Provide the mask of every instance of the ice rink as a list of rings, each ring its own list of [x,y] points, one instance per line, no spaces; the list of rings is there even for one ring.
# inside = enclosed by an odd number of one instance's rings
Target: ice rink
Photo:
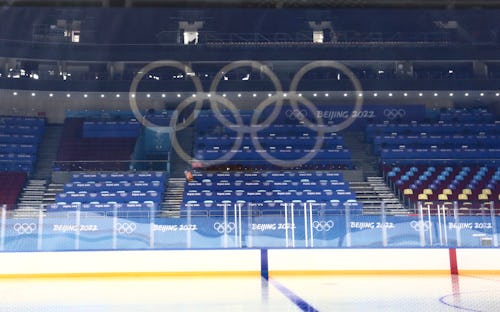
[[[196,276],[154,277],[137,276],[45,278],[4,278],[0,280],[0,311],[219,311],[479,311],[500,311],[500,275],[467,276],[426,274],[422,275],[345,275],[337,274],[325,276],[271,276],[268,281],[256,276],[235,277]]]

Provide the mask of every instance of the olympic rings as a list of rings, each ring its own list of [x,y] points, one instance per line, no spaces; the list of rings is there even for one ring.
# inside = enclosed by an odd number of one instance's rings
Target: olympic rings
[[[16,223],[13,227],[13,228],[18,234],[19,235],[27,234],[31,234],[36,230],[37,226],[35,223]]]
[[[236,226],[234,222],[227,222],[229,223],[221,222],[215,222],[213,226],[216,231],[221,234],[227,234],[233,232],[236,228]]]
[[[401,118],[405,116],[406,114],[406,110],[402,109],[384,109],[383,113],[385,117],[386,117],[390,120],[393,120],[397,118]]]
[[[203,93],[203,88],[200,80],[198,77],[191,75],[187,75],[187,72],[192,72],[189,66],[177,61],[169,60],[160,60],[148,64],[139,70],[136,76],[134,77],[129,90],[129,102],[133,113],[137,120],[141,122],[144,126],[155,130],[159,132],[169,132],[170,130],[168,127],[160,126],[149,121],[140,111],[137,105],[136,97],[135,97],[138,85],[144,76],[152,70],[163,67],[174,67],[186,73],[186,75],[190,77],[195,87],[196,93]],[[184,127],[176,128],[176,130],[182,130],[190,124],[196,119],[198,113],[202,106],[202,101],[198,100],[192,114],[187,118]]]
[[[278,166],[285,167],[293,167],[302,165],[306,163],[312,159],[319,151],[323,143],[324,139],[324,132],[322,127],[317,129],[318,134],[314,145],[307,154],[297,159],[285,161],[274,157],[269,154],[262,146],[259,140],[257,135],[252,135],[251,139],[253,144],[256,148],[257,152],[266,160],[270,163]],[[259,118],[261,114],[265,107],[273,102],[278,95],[273,96],[268,98],[259,104],[254,113],[252,117],[252,124]],[[306,98],[300,97],[296,94],[292,94],[289,98],[295,99],[301,102],[310,109],[313,110],[315,105]],[[318,123],[322,124],[322,121],[316,113],[315,115]],[[263,105],[263,108],[259,107]]]
[[[432,225],[430,221],[423,221],[421,220],[419,221],[414,220],[410,222],[410,226],[416,231],[428,231],[431,227]]]
[[[293,119],[297,120],[301,120],[307,116],[308,116],[308,112],[305,110],[290,109],[286,111],[285,112],[285,116],[290,119],[293,120]]]
[[[342,71],[351,81],[357,94],[361,94],[362,90],[361,84],[354,73],[346,66],[338,62],[329,60],[325,60],[321,61],[314,61],[303,66],[294,76],[290,85],[290,94],[296,94],[299,82],[308,71],[321,67],[328,67]],[[346,119],[339,124],[328,126],[322,131],[326,132],[336,132],[344,129],[351,125],[354,122],[362,108],[363,98],[359,96],[355,96],[355,105],[352,114]],[[306,118],[301,119],[310,129],[317,130],[318,126],[313,124]],[[294,109],[299,110],[299,108],[296,101],[292,99],[291,104]]]
[[[362,91],[361,84],[352,71],[343,64],[333,61],[314,61],[303,66],[293,77],[288,94],[283,93],[281,84],[275,73],[267,66],[257,61],[245,60],[233,62],[225,66],[217,73],[212,82],[208,93],[204,92],[199,78],[194,75],[188,75],[192,80],[196,90],[196,97],[188,97],[180,103],[170,121],[169,127],[160,126],[151,122],[140,113],[134,96],[139,83],[146,73],[160,67],[170,66],[186,72],[191,72],[190,67],[177,61],[165,60],[153,62],[143,67],[133,79],[129,92],[129,98],[131,109],[138,120],[145,126],[158,131],[171,133],[172,146],[180,157],[187,162],[203,162],[204,167],[223,163],[231,159],[238,151],[242,144],[244,134],[250,134],[254,146],[259,154],[267,161],[277,166],[288,167],[303,165],[313,158],[320,150],[324,140],[324,134],[339,131],[351,125],[357,117],[363,102],[363,97],[355,96],[355,103],[352,114],[346,119],[338,124],[332,125],[324,125],[322,114],[318,114],[318,108],[308,99],[297,94],[298,84],[306,73],[318,67],[328,67],[342,71],[351,81],[358,94]],[[214,116],[219,122],[237,133],[236,139],[230,150],[223,156],[213,160],[196,159],[184,151],[180,145],[175,133],[191,125],[197,117],[205,100],[209,101]],[[284,161],[276,158],[263,148],[256,133],[271,125],[280,115],[284,99],[289,100],[293,110],[284,114],[289,118],[293,118],[318,133],[314,147],[310,148],[307,154],[297,159]],[[274,86],[276,93],[259,103],[255,108],[249,125],[245,125],[242,117],[236,106],[226,98],[217,94],[216,90],[225,73],[241,66],[250,67],[263,73],[270,79]],[[183,123],[178,123],[180,112],[195,101],[195,109]],[[219,104],[225,105],[234,117],[235,124],[228,120],[221,111]],[[265,108],[274,103],[275,107],[262,123],[258,121]],[[315,118],[316,124],[308,118],[308,109]],[[299,101],[302,106],[306,106],[307,110],[299,108]]]
[[[210,93],[216,93],[216,90],[224,74],[239,67],[246,66],[260,71],[268,76],[273,84],[278,95],[281,95],[276,102],[276,106],[270,115],[266,118],[262,124],[262,126],[267,127],[277,118],[281,110],[283,99],[282,87],[278,78],[274,72],[270,70],[268,66],[256,61],[246,60],[232,62],[225,66],[217,73],[212,82],[210,88]],[[226,119],[222,114],[217,104],[217,102],[210,99],[211,108],[214,113],[216,118],[224,125],[228,128],[231,127],[231,122]],[[233,126],[238,126],[243,132],[252,133],[252,126],[256,126],[258,124],[254,123],[248,128],[242,123]],[[251,121],[254,121],[253,117]]]
[[[229,160],[237,153],[242,144],[243,140],[243,132],[237,131],[238,135],[230,151],[223,156],[217,159],[213,160],[203,160],[191,159],[191,156],[185,152],[178,141],[176,134],[176,131],[173,131],[171,137],[171,142],[174,149],[180,157],[188,163],[193,162],[199,162],[203,161],[205,166],[209,166],[219,164]],[[187,98],[179,105],[178,110],[180,113],[186,107],[197,99],[190,97]],[[230,101],[223,97],[215,94],[214,96],[216,100],[221,102],[227,105],[231,105]],[[179,114],[175,114],[170,121],[170,125],[174,130]],[[209,99],[209,94],[202,94],[200,99]],[[243,122],[239,114],[235,116],[239,122]]]
[[[331,230],[334,226],[334,222],[331,220],[326,221],[322,220],[320,221],[313,221],[312,226],[315,230],[319,232],[324,231],[326,232]]]
[[[115,227],[113,228],[120,234],[130,234],[134,232],[136,228],[136,224],[132,222],[130,223],[124,222],[126,223],[116,223]]]

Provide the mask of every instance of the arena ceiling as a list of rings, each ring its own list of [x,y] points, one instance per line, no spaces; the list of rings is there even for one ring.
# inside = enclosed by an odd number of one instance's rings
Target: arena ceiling
[[[465,8],[500,8],[500,0],[0,0],[0,6],[65,6],[130,7],[158,6],[173,7],[251,7],[274,8],[316,7],[319,8],[323,7],[356,8],[440,8],[444,9]]]

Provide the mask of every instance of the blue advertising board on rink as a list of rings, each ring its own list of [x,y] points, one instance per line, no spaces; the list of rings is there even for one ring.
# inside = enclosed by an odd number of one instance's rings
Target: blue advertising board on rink
[[[99,250],[212,248],[282,248],[305,247],[322,248],[425,247],[498,247],[498,234],[500,230],[498,216],[459,216],[455,217],[431,216],[390,216],[336,215],[311,215],[295,210],[295,214],[267,216],[253,216],[229,215],[225,217],[141,218],[123,218],[88,214],[83,217],[77,213],[55,213],[37,218],[9,218],[2,220],[2,228],[1,247],[3,251],[46,251]]]

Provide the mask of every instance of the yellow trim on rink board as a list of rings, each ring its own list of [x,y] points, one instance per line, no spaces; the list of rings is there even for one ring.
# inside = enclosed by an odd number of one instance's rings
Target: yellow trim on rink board
[[[498,270],[464,270],[458,269],[459,275],[500,275],[500,269]]]
[[[358,275],[367,276],[390,275],[450,275],[450,269],[444,270],[302,270],[272,271],[268,272],[270,277],[281,276],[285,276],[289,277],[296,276],[314,276],[337,275]]]
[[[187,271],[185,272],[89,272],[67,273],[17,273],[9,274],[4,273],[0,274],[0,279],[66,279],[79,278],[104,279],[127,278],[184,278],[182,277],[219,278],[248,277],[261,277],[261,271]],[[280,277],[335,276],[350,275],[367,276],[378,276],[382,275],[397,276],[426,275],[450,275],[450,270],[292,270],[285,271],[269,271],[269,277]],[[459,270],[459,275],[500,275],[500,270]]]
[[[106,279],[121,278],[161,278],[192,277],[206,277],[210,278],[227,277],[260,277],[260,271],[189,271],[184,272],[89,272],[67,273],[25,273],[27,274],[18,273],[10,274],[0,273],[0,279],[61,279],[84,278],[102,278]]]

